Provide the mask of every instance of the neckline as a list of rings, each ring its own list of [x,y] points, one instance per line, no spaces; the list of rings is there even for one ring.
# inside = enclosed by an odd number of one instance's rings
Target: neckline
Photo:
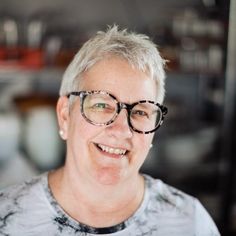
[[[47,199],[53,210],[55,216],[54,221],[62,226],[68,226],[73,229],[77,232],[80,232],[94,234],[109,234],[119,232],[126,229],[127,228],[132,225],[136,221],[140,218],[146,207],[149,200],[149,187],[150,183],[149,177],[143,174],[145,186],[143,199],[139,207],[129,218],[122,222],[116,225],[112,226],[99,228],[90,226],[83,223],[77,221],[64,211],[64,210],[58,203],[54,197],[48,183],[48,173],[49,175],[48,171],[43,177],[43,182],[42,180],[44,190],[47,197]]]

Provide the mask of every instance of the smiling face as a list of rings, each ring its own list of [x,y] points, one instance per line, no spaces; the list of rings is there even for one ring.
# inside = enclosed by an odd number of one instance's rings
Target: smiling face
[[[58,104],[58,114],[60,127],[64,130],[64,138],[67,139],[67,157],[66,164],[69,170],[74,172],[74,176],[86,180],[96,181],[97,183],[108,185],[121,183],[129,178],[137,178],[139,170],[145,159],[148,153],[151,142],[154,134],[140,134],[130,129],[127,119],[127,112],[124,108],[113,123],[107,126],[96,126],[87,122],[82,115],[80,111],[80,107],[79,96],[76,99],[68,114],[68,99],[64,97],[60,97]],[[149,77],[146,73],[132,67],[124,60],[117,57],[110,57],[97,63],[86,72],[84,73],[80,83],[79,90],[104,90],[115,96],[119,101],[127,103],[133,103],[142,100],[151,100],[155,101],[157,96],[155,81]]]

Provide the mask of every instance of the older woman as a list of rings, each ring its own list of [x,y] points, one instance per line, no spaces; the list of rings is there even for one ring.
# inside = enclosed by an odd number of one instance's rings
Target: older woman
[[[155,46],[146,36],[119,30],[115,26],[110,28],[105,32],[101,32],[84,44],[65,72],[62,83],[57,108],[58,119],[61,137],[66,141],[67,149],[65,165],[60,169],[44,174],[25,183],[5,190],[0,195],[0,235],[94,235],[98,234],[107,235],[133,235],[165,236],[173,235],[177,236],[204,235],[219,235],[217,228],[198,200],[179,191],[149,176],[140,174],[139,170],[145,160],[150,148],[154,133],[161,125],[167,112],[167,108],[162,105],[164,94],[164,80],[165,74],[163,68],[164,62]]]

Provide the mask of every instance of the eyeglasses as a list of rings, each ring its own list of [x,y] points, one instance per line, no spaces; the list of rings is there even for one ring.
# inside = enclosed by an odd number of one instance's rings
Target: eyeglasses
[[[144,100],[139,101],[132,104],[123,103],[118,101],[115,96],[105,91],[81,91],[77,92],[72,92],[68,94],[68,98],[72,95],[80,97],[80,101],[81,113],[85,120],[94,125],[99,126],[109,125],[109,124],[113,123],[122,109],[126,109],[128,114],[128,123],[132,130],[139,133],[146,134],[151,133],[158,129],[163,123],[164,117],[167,113],[168,109],[166,107],[152,101]]]

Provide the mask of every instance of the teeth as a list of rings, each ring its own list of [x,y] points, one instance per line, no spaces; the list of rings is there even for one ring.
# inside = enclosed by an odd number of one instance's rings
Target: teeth
[[[124,149],[113,148],[109,147],[99,144],[97,145],[104,151],[111,154],[124,155],[126,152],[126,150]]]

